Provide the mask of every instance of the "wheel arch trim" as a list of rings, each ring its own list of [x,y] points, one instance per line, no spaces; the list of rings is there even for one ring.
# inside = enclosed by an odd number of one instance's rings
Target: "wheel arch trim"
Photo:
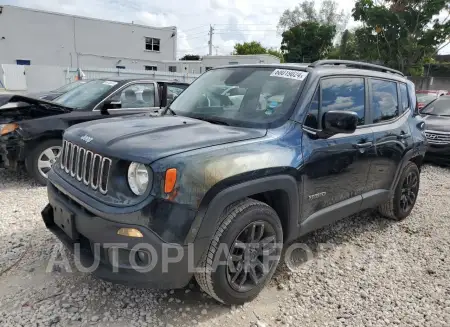
[[[298,233],[298,218],[300,206],[300,199],[298,191],[298,184],[295,178],[289,175],[276,175],[243,182],[241,183],[232,185],[222,190],[213,197],[206,206],[201,206],[192,224],[184,244],[192,243],[197,239],[212,237],[213,233],[222,214],[226,207],[239,200],[257,194],[270,191],[282,190],[287,194],[289,201],[289,207],[287,220],[285,240],[289,240],[295,237]]]

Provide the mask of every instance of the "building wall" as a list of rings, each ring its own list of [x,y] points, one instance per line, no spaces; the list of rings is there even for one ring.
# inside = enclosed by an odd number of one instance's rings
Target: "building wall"
[[[4,5],[0,17],[0,63],[15,64],[17,59],[30,60],[32,65],[48,65],[78,67],[100,67],[111,68],[117,65],[124,66],[128,69],[144,69],[144,65],[153,65],[161,60],[176,60],[176,27],[156,28],[141,25],[120,23],[46,12]],[[145,50],[145,37],[151,37],[160,39],[160,51],[151,51]]]

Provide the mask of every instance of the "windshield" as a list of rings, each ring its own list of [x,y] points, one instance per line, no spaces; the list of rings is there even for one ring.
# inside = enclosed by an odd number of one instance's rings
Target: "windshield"
[[[85,109],[91,105],[94,104],[104,98],[107,94],[117,83],[113,81],[97,80],[93,80],[71,90],[57,98],[53,102],[75,109]]]
[[[418,93],[417,95],[416,93],[417,101],[420,103],[426,104],[432,101],[437,98],[437,94],[431,93]]]
[[[79,80],[65,85],[53,91],[53,92],[58,93],[65,93],[83,84],[87,83],[87,81],[85,80]]]
[[[443,96],[434,101],[424,108],[421,112],[423,114],[442,116],[450,116],[450,97],[444,96]]]
[[[224,123],[232,125],[265,125],[287,115],[291,109],[302,84],[308,73],[304,71],[261,67],[234,67],[211,70],[203,74],[175,99],[169,108],[178,115]]]

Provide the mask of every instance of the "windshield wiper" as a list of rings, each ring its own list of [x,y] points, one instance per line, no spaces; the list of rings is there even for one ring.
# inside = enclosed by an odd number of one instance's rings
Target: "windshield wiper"
[[[177,116],[176,115],[175,111],[168,106],[169,107],[166,107],[163,113],[163,115],[166,115],[169,110],[173,116]]]
[[[221,120],[213,119],[204,117],[200,117],[196,116],[194,117],[192,117],[192,118],[208,122],[214,124],[228,126],[230,125],[228,123]]]

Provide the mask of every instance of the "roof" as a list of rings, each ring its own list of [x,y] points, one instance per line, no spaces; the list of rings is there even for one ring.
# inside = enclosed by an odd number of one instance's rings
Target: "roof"
[[[313,66],[313,64],[307,63],[275,63],[271,64],[251,64],[229,65],[216,67],[212,69],[229,68],[253,67],[289,69],[306,71],[315,73],[323,75],[333,75],[340,72],[347,74],[352,74],[356,75],[377,77],[384,78],[388,75],[392,79],[400,81],[404,81],[407,80],[405,76],[394,72],[396,72],[395,70],[391,70],[393,72],[386,72],[365,68],[358,68],[348,67],[341,65],[319,65]],[[384,68],[390,70],[390,69],[386,67],[373,65],[372,67],[377,68]]]

